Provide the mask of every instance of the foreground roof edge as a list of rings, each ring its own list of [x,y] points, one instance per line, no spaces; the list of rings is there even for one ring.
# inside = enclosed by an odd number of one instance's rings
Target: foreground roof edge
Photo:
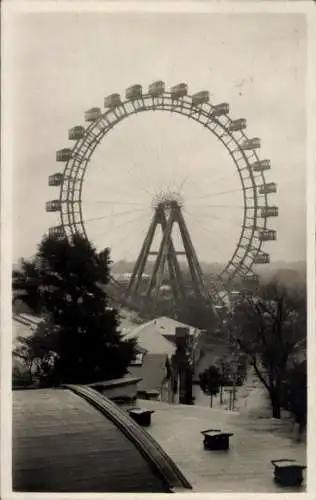
[[[113,402],[90,387],[78,385],[67,385],[62,386],[70,390],[77,395],[84,399],[115,424],[120,430],[134,445],[145,458],[150,465],[157,477],[157,474],[165,485],[167,490],[171,492],[186,489],[192,489],[191,485],[173,461],[158,443],[154,439],[154,438],[141,427],[126,413]]]

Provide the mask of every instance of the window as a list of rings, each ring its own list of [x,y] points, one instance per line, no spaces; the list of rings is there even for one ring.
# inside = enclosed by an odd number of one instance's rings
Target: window
[[[129,364],[134,365],[141,366],[143,364],[143,360],[145,353],[141,352],[140,352],[136,354],[135,360],[134,360]]]

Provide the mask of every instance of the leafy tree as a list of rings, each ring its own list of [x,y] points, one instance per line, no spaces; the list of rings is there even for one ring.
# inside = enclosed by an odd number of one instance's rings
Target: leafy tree
[[[210,405],[212,408],[213,402],[213,396],[216,396],[219,392],[221,381],[221,375],[219,369],[215,366],[212,365],[199,375],[200,381],[200,387],[204,393],[210,396]]]
[[[110,270],[109,250],[98,253],[88,240],[76,234],[70,243],[67,239],[58,239],[46,236],[40,243],[36,257],[36,262],[39,279],[37,286],[30,289],[22,284],[28,284],[28,266],[24,267],[24,275],[13,275],[14,286],[21,299],[30,303],[29,294],[38,295],[41,309],[46,311],[48,320],[32,337],[22,342],[31,360],[40,351],[42,375],[47,380],[47,370],[50,365],[50,383],[86,383],[119,377],[125,374],[130,361],[135,357],[135,340],[124,340],[118,329],[119,323],[117,311],[109,306],[107,296],[103,288],[109,282]],[[56,354],[52,367],[48,360],[52,351]]]
[[[29,261],[22,259],[20,269],[14,269],[12,275],[13,305],[21,300],[27,307],[36,314],[41,313],[43,305],[42,299],[40,291],[42,277],[40,263],[38,259],[34,258]]]
[[[246,296],[236,307],[228,324],[229,329],[232,340],[237,343],[241,351],[247,355],[256,374],[268,393],[271,402],[273,418],[281,418],[281,394],[283,382],[286,378],[289,362],[295,356],[306,339],[306,297],[290,292],[276,283],[273,282],[260,287],[258,296]]]

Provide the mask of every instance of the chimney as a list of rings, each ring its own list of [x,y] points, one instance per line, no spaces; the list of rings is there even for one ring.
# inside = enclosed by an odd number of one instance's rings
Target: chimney
[[[175,330],[175,341],[176,345],[180,350],[184,349],[185,350],[188,346],[189,342],[189,328],[185,327],[176,327]]]
[[[189,344],[189,328],[185,327],[176,327],[175,332],[175,340],[177,349],[175,357],[177,368],[179,384],[179,404],[192,404],[192,372],[189,360],[188,350]]]

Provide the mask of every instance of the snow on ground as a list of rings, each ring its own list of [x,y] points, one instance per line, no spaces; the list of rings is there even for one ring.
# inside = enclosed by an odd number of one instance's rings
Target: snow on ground
[[[236,388],[236,399],[234,405],[234,411],[243,414],[253,415],[255,418],[259,415],[265,417],[269,417],[271,412],[265,389],[255,376],[252,370],[249,369],[244,385]],[[194,385],[193,390],[193,395],[195,398],[195,404],[204,407],[210,407],[210,397],[204,394],[198,385]],[[223,403],[220,405],[220,394],[213,398],[213,408],[217,409],[228,410],[229,408],[229,391],[232,388],[224,388],[223,395]]]

